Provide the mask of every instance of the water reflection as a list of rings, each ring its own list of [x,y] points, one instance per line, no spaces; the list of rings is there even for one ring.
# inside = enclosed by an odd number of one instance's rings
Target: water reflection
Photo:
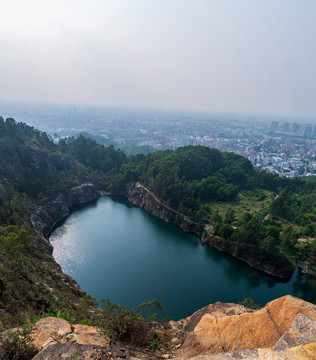
[[[221,265],[224,272],[227,277],[237,284],[240,283],[248,282],[248,287],[253,288],[259,287],[263,284],[267,285],[269,288],[273,288],[276,283],[281,283],[285,281],[279,280],[271,276],[265,274],[261,271],[253,268],[249,269],[251,267],[247,264],[237,259],[214,248],[210,248],[207,244],[203,246],[207,248],[205,252],[210,261],[214,262],[219,265]]]

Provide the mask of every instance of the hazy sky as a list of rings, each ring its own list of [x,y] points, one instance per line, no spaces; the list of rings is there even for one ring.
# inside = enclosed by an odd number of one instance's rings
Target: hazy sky
[[[310,0],[26,0],[0,0],[0,100],[26,101],[56,103],[151,107],[278,115],[316,117],[316,0]]]

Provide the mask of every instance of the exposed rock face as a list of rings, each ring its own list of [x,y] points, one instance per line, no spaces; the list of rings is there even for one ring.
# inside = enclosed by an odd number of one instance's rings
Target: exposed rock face
[[[158,199],[148,190],[141,185],[139,183],[128,188],[126,194],[127,199],[134,204],[144,209],[154,215],[165,221],[176,225],[186,232],[190,232],[198,235],[199,237],[202,233],[203,227],[193,221],[188,217],[172,209],[164,204]]]
[[[88,359],[93,360],[103,360],[113,359],[113,357],[109,356],[109,352],[107,352],[105,348],[99,346],[87,345],[83,345],[75,343],[70,343],[62,344],[56,343],[43,350],[32,359],[35,360],[75,360],[84,360]]]
[[[197,323],[195,313],[191,318],[186,327],[190,331],[182,347],[179,351],[179,357],[190,358],[199,355],[208,355],[226,352],[228,353],[245,349],[252,350],[260,348],[269,348],[275,345],[284,334],[283,339],[279,346],[287,341],[287,344],[302,344],[298,340],[299,338],[297,329],[305,329],[314,331],[313,324],[301,317],[296,320],[294,328],[289,331],[295,318],[301,314],[305,315],[311,319],[316,321],[316,305],[306,302],[302,300],[288,295],[268,303],[264,308],[251,313],[231,314],[222,310],[228,304],[215,304],[213,308],[209,308],[210,312],[205,313]],[[309,339],[314,339],[314,335]]]
[[[294,347],[300,345],[305,345],[316,341],[316,321],[306,316],[307,315],[299,314],[295,319],[292,325],[289,330],[285,332],[278,342],[273,346],[272,350],[283,350],[289,347]]]
[[[106,336],[98,328],[81,325],[71,325],[65,320],[58,318],[45,318],[40,320],[35,324],[31,335],[35,344],[40,350],[39,354],[35,356],[33,360],[90,359],[100,360],[105,359],[116,360],[122,358],[129,360],[137,360],[144,359],[156,360],[164,358],[172,358],[176,360],[304,360],[316,360],[316,305],[304,301],[290,296],[285,296],[266,304],[265,308],[255,311],[239,305],[218,303],[205,307],[186,319],[176,322],[170,321],[170,334],[176,334],[181,338],[181,328],[183,329],[185,340],[177,355],[172,351],[164,353],[138,349],[118,344],[111,344]],[[178,338],[172,338],[170,343],[179,342]],[[172,346],[175,351],[180,345]],[[0,335],[5,336],[6,331]]]
[[[184,231],[193,233],[200,237],[202,236],[203,226],[193,221],[188,217],[172,209],[162,202],[151,192],[139,183],[128,187],[125,195],[129,201],[165,221],[177,225]],[[235,243],[223,240],[217,237],[208,238],[202,240],[205,243],[216,248],[221,251],[233,256],[245,262],[249,265],[268,274],[284,279],[290,278],[296,266],[281,267],[276,264],[273,261],[269,262],[265,260],[264,262],[260,261],[255,257],[249,257],[249,254],[244,254],[241,248]]]
[[[235,315],[239,315],[247,313],[251,313],[255,311],[244,306],[232,303],[226,303],[216,302],[218,303],[208,305],[197,311],[189,317],[183,320],[179,320],[177,323],[181,322],[183,328],[184,334],[189,334],[193,332],[196,327],[200,322],[204,315],[212,315],[215,319]]]
[[[84,325],[76,325],[72,326],[65,320],[59,318],[50,317],[39,320],[36,324],[31,334],[34,344],[42,351],[34,359],[46,359],[51,357],[54,359],[72,359],[79,354],[78,359],[84,359],[89,358],[94,359],[98,359],[97,355],[102,353],[109,344],[109,340],[98,328]]]
[[[304,315],[300,314],[295,319],[291,327],[272,348],[251,350],[239,350],[232,353],[222,353],[214,355],[204,356],[196,356],[186,359],[195,360],[201,359],[208,360],[242,360],[298,360],[309,360],[316,359],[316,321]],[[184,358],[178,358],[174,360],[184,360]]]
[[[52,317],[48,317],[38,321],[34,326],[31,336],[34,344],[41,351],[32,359],[37,360],[44,360],[48,359],[52,360],[71,359],[81,360],[88,359],[94,360],[126,358],[131,359],[127,354],[127,349],[111,344],[107,336],[97,327],[78,324],[76,325],[70,325],[66,320]]]
[[[40,235],[47,236],[55,224],[69,214],[69,208],[74,205],[82,204],[97,199],[102,195],[95,188],[92,184],[83,184],[83,185],[76,187],[70,189],[59,194],[56,199],[41,206],[37,206],[34,212],[30,215],[30,219],[33,229]]]
[[[35,324],[31,336],[34,340],[34,345],[41,349],[43,349],[50,345],[57,343],[75,343],[83,345],[89,345],[106,346],[110,343],[108,339],[97,327],[82,325],[71,325],[65,320],[60,318],[48,317],[40,320]]]

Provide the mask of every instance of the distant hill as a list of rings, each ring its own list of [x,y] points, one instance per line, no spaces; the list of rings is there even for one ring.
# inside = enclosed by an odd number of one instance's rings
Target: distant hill
[[[112,146],[116,149],[120,149],[124,151],[127,155],[131,155],[144,154],[144,155],[157,151],[156,149],[149,145],[135,146],[137,145],[120,145],[116,142],[107,138],[103,137],[104,136],[93,135],[87,132],[79,132],[81,133],[74,134],[72,137],[77,138],[81,136],[94,140],[99,144],[108,147],[108,146]]]
[[[75,134],[73,137],[77,138],[81,136],[94,140],[99,144],[106,146],[106,147],[111,146],[118,147],[118,144],[114,141],[109,139],[102,136],[94,135],[88,132],[82,132]]]

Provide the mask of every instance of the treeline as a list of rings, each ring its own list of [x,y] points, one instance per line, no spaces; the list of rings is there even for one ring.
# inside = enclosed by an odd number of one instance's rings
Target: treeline
[[[116,183],[124,184],[130,182],[140,181],[160,198],[170,206],[187,215],[197,219],[201,204],[213,201],[231,201],[235,199],[241,189],[246,189],[250,187],[249,180],[254,174],[254,170],[250,162],[243,157],[232,153],[222,153],[218,150],[200,146],[190,146],[179,148],[174,151],[160,151],[146,155],[139,155],[130,158],[128,162],[122,165],[119,175],[114,179]]]
[[[11,118],[5,120],[0,116],[0,217],[0,222],[4,224],[17,224],[22,221],[29,205],[29,197],[34,201],[40,201],[53,194],[91,179],[102,178],[116,191],[124,191],[126,184],[139,181],[169,206],[190,217],[195,221],[213,226],[215,235],[255,250],[263,257],[276,256],[284,262],[294,258],[296,245],[295,240],[287,241],[287,227],[292,226],[296,238],[300,235],[311,237],[316,236],[316,178],[301,178],[289,179],[256,170],[245,157],[232,153],[223,153],[217,150],[201,146],[188,146],[174,150],[159,151],[145,155],[128,156],[121,150],[117,150],[112,146],[106,147],[81,135],[76,138],[60,139],[57,144],[46,134]],[[230,203],[234,208],[243,192],[249,194],[259,202],[265,197],[265,189],[273,193],[276,199],[262,211],[254,211],[237,217],[227,214],[221,214],[214,211],[214,203]],[[312,245],[306,251],[312,254]]]
[[[38,130],[33,127],[26,124],[22,122],[16,122],[13,118],[9,118],[5,119],[0,115],[0,145],[3,147],[12,140],[16,142],[23,142],[28,141],[33,144],[42,147],[49,149],[54,149],[54,144],[51,138],[44,132]]]
[[[312,238],[316,235],[316,178],[301,178],[289,179],[256,170],[246,158],[232,153],[222,153],[217,150],[199,146],[190,146],[171,151],[161,151],[146,155],[138,155],[130,158],[122,166],[119,173],[114,177],[114,184],[125,186],[126,183],[139,181],[169,206],[190,217],[197,222],[208,224],[213,228],[211,236],[217,236],[232,244],[244,253],[264,261],[271,261],[283,268],[291,268],[297,260],[308,260],[312,266],[316,266],[316,242],[306,242],[303,246],[296,241],[301,236]],[[259,204],[266,198],[265,190],[271,192],[275,199],[263,208],[258,205],[258,209],[251,211],[243,210],[242,214],[234,215],[232,210],[237,206],[241,195],[246,194]],[[227,213],[220,213],[214,209],[214,205],[220,203],[231,203],[231,211]]]
[[[113,146],[107,147],[100,145],[95,141],[81,136],[77,138],[62,139],[56,144],[52,138],[45,133],[23,123],[19,123],[11,118],[5,120],[0,116],[0,220],[6,217],[12,218],[10,207],[7,197],[13,198],[12,191],[16,191],[20,194],[24,193],[33,199],[38,200],[44,199],[68,188],[77,185],[97,176],[105,177],[118,172],[123,163],[127,162],[127,157],[123,151],[115,150]]]
[[[8,187],[10,186],[20,194],[24,193],[34,199],[39,199],[61,191],[70,186],[76,185],[83,181],[86,175],[86,170],[79,164],[74,162],[73,159],[60,153],[57,146],[47,134],[23,123],[18,123],[13,119],[10,118],[5,120],[0,116],[0,206],[3,207],[3,202],[8,196]]]
[[[263,262],[273,262],[283,268],[289,267],[291,268],[297,259],[298,255],[296,246],[297,244],[298,233],[294,230],[292,226],[287,226],[283,227],[281,223],[266,215],[266,211],[259,211],[252,213],[246,212],[237,218],[233,208],[229,208],[223,215],[216,211],[211,215],[210,220],[213,225],[214,233],[212,234],[217,235],[236,246],[241,250],[243,254],[259,259]]]
[[[128,161],[126,154],[120,150],[116,150],[113,145],[106,147],[104,145],[98,144],[94,139],[86,138],[81,134],[76,138],[73,137],[65,139],[61,139],[58,144],[58,150],[73,157],[81,163],[92,170],[109,174],[114,174],[118,173],[122,165]]]

